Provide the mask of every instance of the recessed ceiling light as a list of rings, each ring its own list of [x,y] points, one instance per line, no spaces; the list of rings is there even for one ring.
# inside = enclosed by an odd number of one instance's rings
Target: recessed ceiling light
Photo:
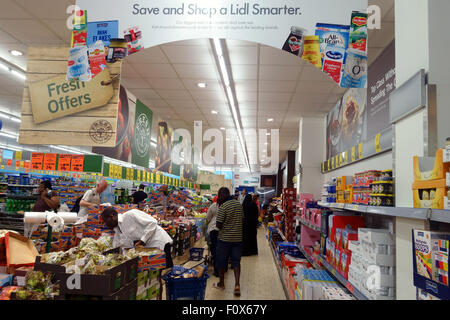
[[[267,119],[268,122],[273,122],[275,120],[272,118]]]
[[[217,113],[218,115],[218,112],[214,110],[212,110],[211,113],[216,115]]]
[[[271,134],[272,133],[267,133],[266,136],[270,136]]]
[[[9,51],[11,55],[16,56],[23,56],[23,52],[16,50],[11,50]]]
[[[197,86],[200,88],[206,88],[207,86],[207,84],[202,82],[198,82],[200,83],[197,83]]]
[[[226,129],[227,128],[221,127],[220,130],[225,131]]]

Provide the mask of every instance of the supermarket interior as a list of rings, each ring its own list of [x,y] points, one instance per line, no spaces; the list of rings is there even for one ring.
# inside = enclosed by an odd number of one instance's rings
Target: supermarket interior
[[[450,8],[449,0],[309,0],[211,1],[0,0],[0,300],[230,300],[234,301],[323,300],[449,300],[450,184],[450,79],[447,33],[442,25]]]

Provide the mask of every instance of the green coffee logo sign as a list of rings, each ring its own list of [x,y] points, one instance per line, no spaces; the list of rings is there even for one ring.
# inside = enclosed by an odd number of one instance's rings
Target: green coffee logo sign
[[[131,162],[139,166],[148,167],[150,155],[151,138],[153,117],[153,112],[145,105],[141,101],[137,100],[136,105],[134,128],[134,135],[132,141],[132,157]]]
[[[136,120],[135,133],[135,141],[136,151],[138,155],[142,157],[146,156],[149,150],[150,144],[149,142],[151,138],[151,124],[146,114],[140,114]]]
[[[99,107],[105,106],[112,97],[114,92],[112,85],[103,85],[104,82],[109,82],[111,78],[108,70],[104,70],[93,79],[88,82],[67,81],[65,74],[51,79],[38,82],[31,83],[29,87],[30,96],[34,121],[37,124]]]

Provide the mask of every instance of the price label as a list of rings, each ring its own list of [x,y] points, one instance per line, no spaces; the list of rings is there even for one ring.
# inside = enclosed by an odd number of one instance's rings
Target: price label
[[[347,164],[348,164],[348,151],[345,151],[344,156],[344,163]]]
[[[18,160],[22,160],[23,152],[21,151],[16,151],[15,154],[15,159]]]
[[[84,155],[72,155],[71,164],[71,171],[74,172],[83,172],[84,166]]]
[[[336,276],[336,272],[335,269],[331,269],[333,270],[331,271],[334,276]]]
[[[357,211],[359,211],[359,206],[357,205],[353,205],[352,210]]]
[[[449,149],[445,148],[447,149],[443,149],[443,162],[446,163],[450,162],[450,147]]]
[[[340,154],[339,155],[339,166],[342,166],[344,162],[344,158],[342,153]]]
[[[42,170],[43,167],[44,153],[32,153],[31,158],[31,169],[36,170]]]
[[[363,145],[361,142],[358,146],[358,159],[362,159],[363,157]]]
[[[21,164],[20,166],[21,162],[22,161],[16,160],[15,163],[16,168],[22,167],[21,166]]]
[[[8,159],[7,162],[7,166],[12,166],[12,159]]]
[[[43,169],[52,171],[56,170],[57,154],[53,154],[47,153],[44,156],[44,162]]]
[[[375,140],[375,149],[376,153],[382,152],[381,151],[381,145],[380,143],[381,135],[380,133],[376,135]]]
[[[30,167],[30,162],[29,161],[25,161],[24,164],[24,168],[29,169]]]
[[[346,287],[352,294],[354,293],[354,289],[353,285],[348,282],[347,281]]]
[[[343,209],[345,205],[344,203],[340,203],[339,205],[338,203],[338,208]]]
[[[71,162],[72,156],[69,154],[61,154],[59,155],[58,164],[58,171],[70,171],[71,167]]]
[[[356,161],[356,146],[354,146],[353,148],[352,146],[352,151],[351,158],[352,162]]]
[[[331,166],[333,170],[335,167],[335,159],[333,156],[331,163]]]
[[[324,164],[323,162],[321,166],[322,168],[322,173],[325,172],[324,168]]]

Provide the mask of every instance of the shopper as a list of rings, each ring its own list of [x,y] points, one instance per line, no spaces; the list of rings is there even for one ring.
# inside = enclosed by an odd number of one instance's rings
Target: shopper
[[[118,215],[117,211],[112,207],[108,207],[101,213],[102,219],[106,227],[115,231],[115,234],[113,242],[113,247],[132,247],[143,246],[149,248],[157,248],[165,252],[166,260],[166,268],[171,268],[173,265],[171,254],[171,250],[173,241],[169,234],[159,226],[157,220],[144,212],[137,209],[133,209],[128,211],[123,214]]]
[[[139,186],[139,190],[135,192],[132,194],[133,202],[134,204],[138,204],[142,202],[143,201],[148,198],[148,196],[146,192],[144,192],[145,186],[146,185],[142,184]]]
[[[240,196],[239,195],[239,200],[242,205],[243,203],[243,202],[247,194],[247,190],[245,189],[243,189]]]
[[[240,263],[242,252],[242,240],[243,218],[243,212],[242,205],[236,200],[230,197],[230,192],[228,188],[221,188],[218,192],[218,201],[219,207],[216,225],[219,231],[217,246],[216,250],[217,264],[219,271],[219,282],[214,284],[214,288],[225,290],[224,277],[225,269],[227,266],[228,257],[230,258],[232,266],[234,270],[235,278],[234,296],[240,296]]]
[[[53,191],[51,182],[48,180],[44,180],[39,184],[38,191],[39,195],[35,203],[33,208],[33,212],[37,212],[54,211],[56,212],[59,207],[60,203],[60,199],[56,192]]]
[[[234,198],[235,200],[239,200],[240,194],[239,196],[239,191],[237,188],[235,191]]]
[[[80,202],[80,209],[78,213],[78,219],[77,223],[81,223],[87,221],[88,214],[88,210],[96,205],[99,205],[101,201],[100,196],[107,188],[107,183],[103,178],[99,183],[98,181],[96,188],[91,189],[86,191],[82,198]]]
[[[219,230],[216,226],[217,215],[219,207],[217,202],[218,198],[217,195],[213,200],[213,204],[209,207],[206,218],[207,230],[207,234],[209,238],[211,254],[212,258],[212,262],[214,266],[214,276],[219,277],[218,269],[216,263],[216,249]]]
[[[256,204],[253,200],[252,196],[247,194],[244,200],[243,205],[244,214],[243,225],[243,246],[242,255],[247,256],[258,255],[257,238],[258,214],[258,208]]]

